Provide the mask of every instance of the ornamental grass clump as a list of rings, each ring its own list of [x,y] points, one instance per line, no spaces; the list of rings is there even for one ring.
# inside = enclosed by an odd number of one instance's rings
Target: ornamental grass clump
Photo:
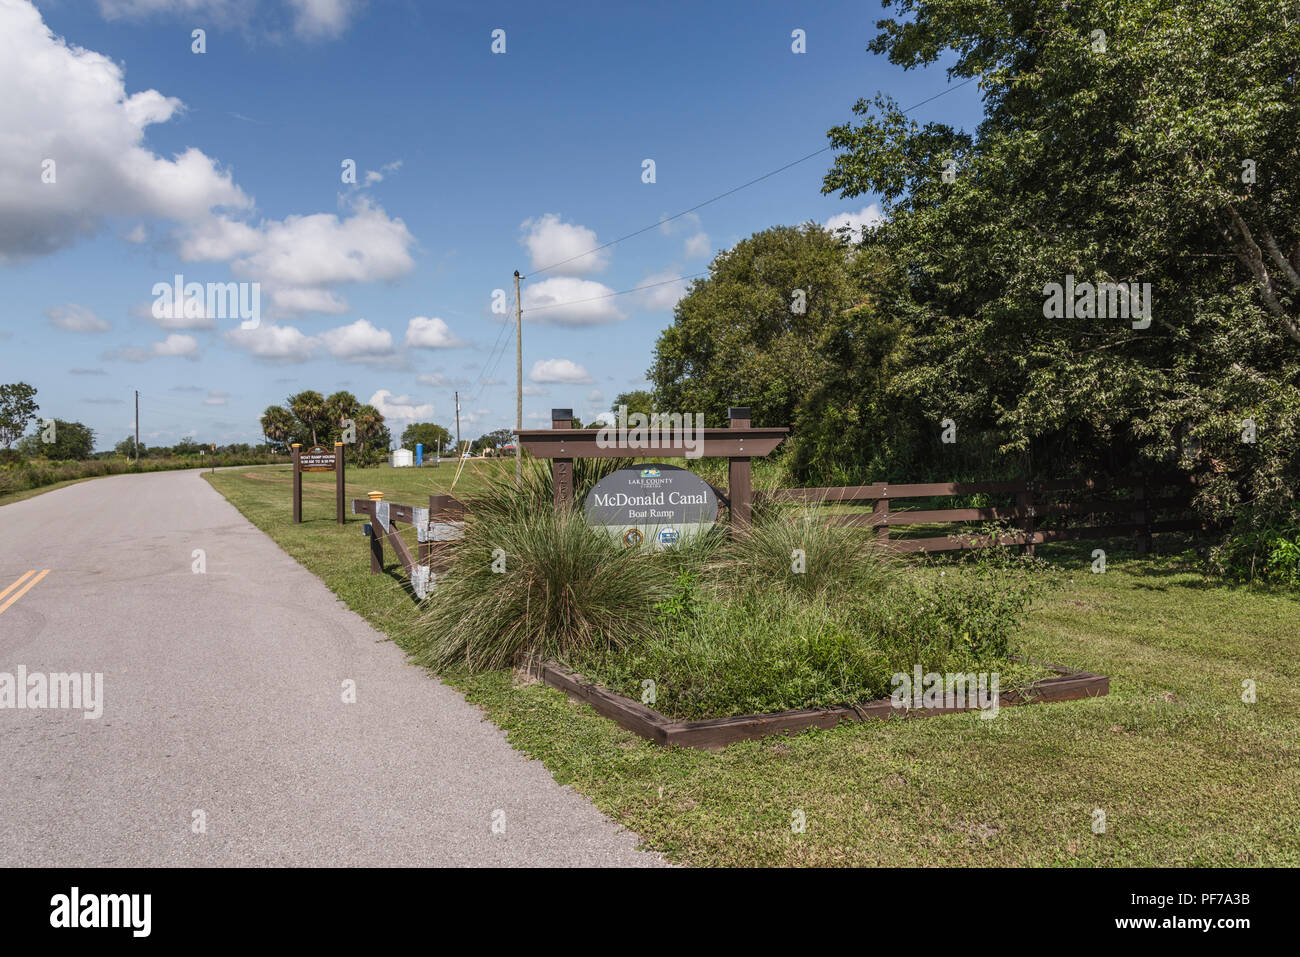
[[[865,529],[827,523],[827,514],[816,506],[798,507],[773,503],[756,510],[748,532],[734,537],[718,554],[718,576],[742,588],[776,589],[804,596],[865,597],[877,594],[895,577],[897,564]]]
[[[421,645],[412,657],[419,663],[439,671],[462,667],[472,671],[507,667],[532,656],[565,657],[581,649],[618,647],[647,637],[660,626],[654,608],[671,594],[672,572],[668,564],[638,549],[626,549],[609,535],[590,528],[577,510],[557,514],[552,508],[537,509],[521,506],[470,512],[464,534],[444,575],[440,575],[421,624]]]

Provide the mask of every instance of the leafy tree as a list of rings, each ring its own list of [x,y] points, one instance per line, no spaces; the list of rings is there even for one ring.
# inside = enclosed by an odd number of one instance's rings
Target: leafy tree
[[[799,227],[778,226],[755,234],[714,258],[708,278],[697,280],[675,309],[673,323],[658,339],[654,363],[646,376],[654,383],[659,412],[704,413],[706,424],[724,425],[729,406],[749,406],[756,424],[789,425],[809,385],[827,374],[827,363],[814,346],[840,323],[840,315],[858,299],[850,268],[854,255],[841,238],[812,223]]]
[[[888,97],[859,101],[853,109],[860,121],[835,127],[828,136],[839,152],[822,191],[881,195],[887,220],[865,238],[880,271],[867,288],[876,324],[895,321],[900,336],[877,402],[882,422],[871,443],[889,463],[913,453],[937,462],[933,438],[945,417],[958,424],[958,443],[984,435],[999,452],[1055,474],[1179,466],[1198,476],[1203,507],[1218,514],[1250,501],[1291,509],[1300,472],[1300,218],[1300,103],[1294,86],[1300,63],[1300,22],[1292,4],[1269,0],[1247,5],[1234,0],[1026,3],[1001,0],[900,0],[869,48],[907,69],[948,59],[950,79],[978,80],[984,90],[984,120],[973,133],[909,120]],[[1093,312],[1069,319],[1044,305],[1051,284],[1150,282],[1151,319]]]
[[[508,429],[500,429],[484,434],[472,442],[469,450],[474,453],[480,453],[486,450],[494,450],[500,445],[511,443],[514,435],[513,431]]]
[[[6,449],[10,449],[13,442],[23,435],[29,422],[34,418],[39,407],[33,400],[37,390],[26,383],[19,382],[8,384],[0,384],[0,443]]]
[[[128,458],[132,458],[136,456],[136,443],[134,435],[129,435],[114,446],[114,454]],[[145,457],[148,451],[144,443],[140,443],[138,453],[140,457]]]
[[[618,395],[613,401],[610,411],[617,415],[620,406],[626,406],[627,414],[640,413],[646,415],[658,410],[656,406],[653,393],[645,390],[635,390]]]
[[[401,446],[414,451],[416,444],[423,444],[426,455],[436,452],[440,453],[453,441],[451,435],[447,429],[434,423],[413,423],[405,428],[401,437]]]
[[[91,458],[94,452],[95,436],[94,430],[81,423],[56,418],[53,422],[53,442],[45,442],[45,431],[43,425],[32,435],[24,437],[18,444],[20,453],[29,458],[42,457],[53,460],[83,460]]]

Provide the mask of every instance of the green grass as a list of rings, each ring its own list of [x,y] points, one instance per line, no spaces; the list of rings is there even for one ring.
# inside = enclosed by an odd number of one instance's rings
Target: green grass
[[[1300,598],[1206,581],[1181,558],[1138,559],[1119,542],[1081,544],[1039,547],[1039,554],[1065,567],[1069,580],[1032,613],[1017,642],[1032,657],[1110,675],[1111,695],[1086,701],[1003,709],[991,722],[972,714],[860,724],[735,745],[721,752],[666,751],[642,740],[555,691],[505,671],[446,678],[505,730],[513,746],[543,761],[559,782],[572,786],[675,862],[697,865],[1300,866]],[[370,576],[360,517],[341,527],[332,524],[332,485],[305,490],[305,524],[291,525],[288,470],[204,476],[256,524],[400,646],[410,648],[418,610],[386,550],[390,575]],[[441,470],[351,470],[349,486],[383,488],[394,501],[417,504],[452,474],[445,463]],[[1106,547],[1109,570],[1100,576],[1088,572],[1091,548]],[[1245,678],[1257,682],[1257,704],[1240,701]],[[1106,813],[1106,834],[1091,833],[1094,808]],[[791,833],[794,811],[806,815],[806,832]]]

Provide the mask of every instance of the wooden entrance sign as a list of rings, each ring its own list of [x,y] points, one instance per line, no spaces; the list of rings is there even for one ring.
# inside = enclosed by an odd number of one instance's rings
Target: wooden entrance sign
[[[336,476],[336,522],[343,525],[345,521],[344,501],[345,473],[344,446],[342,442],[335,442],[332,450],[324,446],[314,445],[304,451],[300,443],[292,443],[293,475],[293,523],[302,523],[302,473],[307,472],[334,472]]]
[[[548,430],[522,430],[518,434],[522,448],[534,456],[553,460],[554,496],[556,509],[574,508],[573,460],[580,458],[615,458],[684,456],[687,448],[680,430],[667,431],[655,447],[651,449],[604,447],[598,441],[599,429],[572,429],[572,410],[556,409],[552,411],[552,428]],[[787,428],[752,428],[749,408],[733,408],[729,410],[730,428],[702,428],[701,456],[729,458],[729,488],[728,498],[732,530],[742,530],[750,524],[752,498],[750,461],[754,457],[763,457],[775,450],[788,434]]]

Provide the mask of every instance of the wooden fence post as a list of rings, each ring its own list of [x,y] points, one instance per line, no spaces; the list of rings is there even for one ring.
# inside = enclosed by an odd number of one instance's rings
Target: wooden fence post
[[[375,509],[372,505],[371,510],[370,560],[370,573],[379,574],[383,572],[383,530],[378,527],[378,522],[375,516]],[[368,498],[373,502],[381,501],[384,493],[373,491],[368,494]]]
[[[1144,474],[1141,479],[1139,494],[1142,505],[1140,510],[1133,513],[1133,520],[1139,527],[1135,529],[1135,541],[1137,554],[1145,555],[1150,552],[1152,545],[1151,530],[1150,526],[1153,519],[1152,510],[1150,506],[1150,488],[1148,477]]]
[[[729,457],[728,484],[729,488],[731,532],[746,531],[751,524],[752,512],[752,480],[751,457]],[[751,427],[751,413],[749,407],[733,407],[728,410],[730,427],[736,429],[747,429]]]
[[[552,460],[553,480],[553,500],[557,511],[573,509],[574,501],[573,474],[573,458],[556,458]],[[551,429],[571,429],[573,414],[571,409],[552,409]]]
[[[345,512],[344,508],[345,492],[345,459],[343,443],[336,441],[334,445],[335,457],[336,491],[336,522],[341,525],[345,524]]]
[[[291,443],[291,451],[293,478],[293,487],[292,498],[294,523],[302,523],[302,475],[300,467],[300,457],[301,443]]]
[[[1035,547],[1032,540],[1035,531],[1034,484],[1031,478],[1025,480],[1025,487],[1023,492],[1017,493],[1016,499],[1019,518],[1019,525],[1024,534],[1026,539],[1020,546],[1019,550],[1022,555],[1034,555]]]
[[[882,489],[882,497],[875,500],[873,514],[876,518],[875,539],[880,545],[888,547],[889,541],[889,515],[888,484],[883,484]]]

